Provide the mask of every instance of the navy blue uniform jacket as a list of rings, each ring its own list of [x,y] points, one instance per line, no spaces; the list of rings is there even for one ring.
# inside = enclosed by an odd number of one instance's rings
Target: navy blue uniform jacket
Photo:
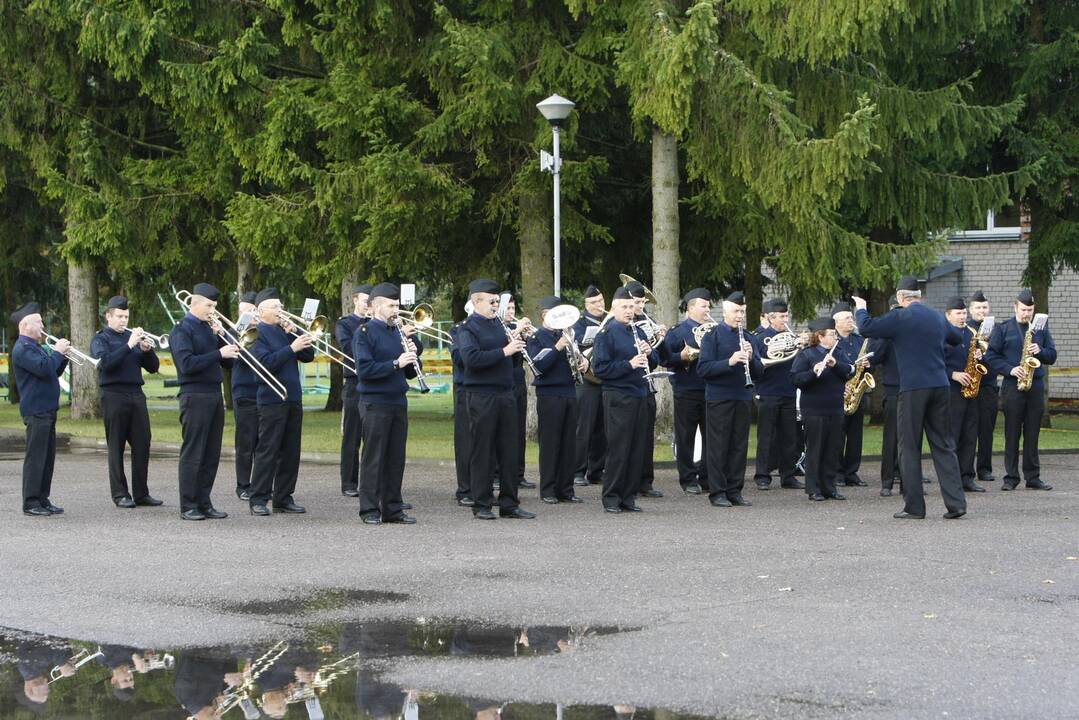
[[[739,332],[722,321],[703,338],[697,372],[706,382],[706,401],[741,400],[752,400],[753,388],[745,388],[745,366],[741,363],[732,366],[728,363],[732,355],[740,349]],[[760,351],[761,345],[751,333],[745,333],[745,339],[753,348],[753,354],[749,362],[751,378],[756,382],[763,376],[763,366],[760,359]]]
[[[844,416],[843,399],[844,387],[854,371],[853,366],[838,357],[839,350],[832,356],[836,358],[836,365],[826,368],[818,378],[813,368],[829,353],[821,345],[803,348],[794,359],[789,373],[792,383],[801,390],[800,407],[803,416]]]
[[[60,387],[58,379],[63,373],[67,365],[67,358],[59,353],[48,352],[36,341],[26,336],[20,335],[13,346],[10,358],[14,371],[20,397],[20,414],[24,417],[57,410],[59,406]]]
[[[214,333],[209,324],[200,320],[189,313],[175,326],[170,334],[169,348],[175,364],[180,384],[180,394],[195,393],[220,393],[223,376],[221,368],[233,366],[233,360],[222,358],[219,351],[226,343],[224,339]]]
[[[628,325],[612,320],[597,334],[594,345],[592,362],[595,374],[601,379],[604,390],[614,390],[624,394],[644,398],[650,393],[643,369],[630,367],[630,360],[638,354],[636,338],[646,342],[644,331],[635,325]],[[649,355],[649,367],[654,368],[662,362],[666,352],[665,345],[660,343],[659,349],[654,348]]]
[[[410,364],[402,368],[394,368],[393,363],[404,352],[401,331],[395,326],[390,326],[380,319],[373,318],[360,326],[354,337],[352,350],[356,363],[358,382],[357,387],[361,401],[378,404],[395,405],[407,405],[406,395],[409,385],[406,378],[416,377],[415,366]],[[418,354],[422,354],[423,347],[417,335],[412,338]]]
[[[287,393],[287,400],[282,400],[267,384],[260,382],[257,394],[258,405],[276,405],[285,402],[302,402],[303,391],[299,368],[297,361],[306,363],[314,360],[315,352],[311,346],[297,353],[291,348],[291,342],[296,338],[277,325],[260,322],[258,326],[258,339],[251,349],[252,353],[261,364],[284,385]]]
[[[458,328],[456,345],[462,365],[461,383],[468,391],[489,394],[498,394],[512,391],[514,386],[514,361],[503,353],[503,349],[509,342],[504,326],[498,318],[489,318],[473,313]]]
[[[537,396],[554,396],[570,398],[576,398],[576,385],[566,350],[556,350],[555,345],[563,335],[562,331],[540,327],[528,342],[528,350],[540,375],[534,378],[532,383]],[[536,359],[543,349],[550,349],[542,358]]]
[[[135,392],[144,384],[142,370],[152,373],[158,373],[160,362],[154,350],[144,352],[138,343],[132,349],[128,345],[131,335],[130,329],[118,334],[110,328],[105,328],[95,335],[91,343],[91,356],[98,359],[99,386],[103,389],[126,392]]]
[[[945,365],[945,345],[961,344],[963,334],[948,322],[942,313],[927,307],[918,301],[904,308],[897,308],[877,318],[872,318],[866,310],[858,309],[855,316],[863,337],[891,339],[900,376],[900,391],[905,392],[920,389],[949,387],[949,378]]]
[[[764,342],[765,338],[774,337],[781,332],[771,327],[758,329],[756,337],[762,356],[763,375],[756,385],[755,391],[758,396],[765,397],[779,397],[794,398],[797,390],[791,381],[790,373],[792,366],[793,358],[789,361],[770,365],[766,367],[763,366],[763,360],[767,353],[768,346]]]
[[[362,318],[352,313],[337,320],[335,327],[335,336],[341,349],[347,353],[352,353],[355,335],[358,329],[367,322],[368,318]],[[355,382],[357,375],[353,370],[346,366],[343,370],[343,377],[345,382]]]
[[[675,373],[669,378],[675,394],[690,392],[703,392],[705,388],[704,380],[697,374],[697,366],[699,358],[694,360],[687,365],[683,361],[680,354],[687,345],[692,348],[700,349],[693,336],[693,329],[701,324],[688,317],[668,332],[663,342],[668,355],[666,366]]]
[[[1026,333],[1029,327],[1027,323],[1020,325],[1013,317],[994,327],[989,343],[989,347],[983,362],[994,371],[1004,376],[1003,386],[1015,386],[1018,380],[1010,374],[1011,370],[1019,364]],[[1055,364],[1057,353],[1047,323],[1045,328],[1033,334],[1032,341],[1040,346],[1040,352],[1035,356],[1043,365],[1035,370],[1031,391],[1038,390],[1044,386],[1044,379],[1047,373],[1046,366]]]

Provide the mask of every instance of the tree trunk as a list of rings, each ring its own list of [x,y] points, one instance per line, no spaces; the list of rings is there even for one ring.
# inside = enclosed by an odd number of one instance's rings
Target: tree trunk
[[[547,205],[547,193],[541,190],[527,189],[521,192],[518,201],[518,220],[522,286],[518,296],[517,317],[529,316],[535,325],[539,326],[538,307],[539,299],[553,292],[553,251],[551,229]],[[534,393],[529,390],[526,429],[527,439],[537,440],[538,421]]]
[[[744,267],[744,292],[746,299],[746,320],[747,330],[752,331],[757,328],[763,304],[764,289],[762,280],[761,265],[763,258],[763,252],[758,248],[753,248],[747,251]]]
[[[79,260],[71,259],[68,263],[68,296],[70,312],[70,339],[73,346],[88,354],[92,338],[100,328],[98,291],[94,261],[90,260]],[[80,366],[72,363],[71,418],[76,419],[99,418],[101,412],[96,368],[86,361]]]
[[[242,297],[244,293],[256,290],[255,277],[256,270],[254,259],[251,254],[245,251],[239,251],[237,255],[237,298]]]
[[[679,209],[679,173],[677,139],[654,127],[652,139],[652,201],[653,246],[652,288],[658,300],[656,321],[670,327],[678,321],[679,287],[679,238],[680,232]],[[673,394],[669,382],[660,382],[657,397],[656,435],[663,438],[669,437],[673,427]]]

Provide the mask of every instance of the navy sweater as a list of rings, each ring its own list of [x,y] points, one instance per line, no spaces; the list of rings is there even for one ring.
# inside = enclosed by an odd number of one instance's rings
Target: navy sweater
[[[307,363],[314,360],[314,349],[309,347],[297,353],[290,346],[295,337],[284,331],[280,326],[262,322],[258,324],[258,339],[251,350],[256,359],[285,386],[287,399],[283,400],[265,383],[260,382],[257,393],[257,404],[262,405],[274,405],[289,402],[301,403],[303,393],[299,367],[296,361]]]
[[[452,372],[452,381],[454,386],[458,387],[462,386],[463,368],[458,347],[458,334],[462,323],[456,323],[450,328],[449,333],[453,344],[450,347],[450,353]]]
[[[170,334],[169,348],[176,366],[180,385],[180,394],[197,393],[220,393],[223,376],[221,367],[232,367],[233,360],[222,358],[219,351],[226,343],[224,339],[214,334],[209,325],[189,313],[175,326]]]
[[[755,391],[758,396],[765,397],[775,397],[794,398],[796,394],[796,389],[791,380],[790,373],[793,361],[793,357],[790,361],[772,364],[764,368],[762,361],[763,373],[761,379],[756,383]],[[762,355],[762,360],[766,356],[768,347],[765,343],[765,338],[771,338],[782,332],[771,327],[759,329],[756,335],[757,344]]]
[[[411,364],[400,368],[394,368],[393,363],[404,352],[401,333],[397,327],[392,327],[376,317],[361,325],[353,340],[352,352],[355,359],[358,377],[357,387],[361,401],[378,404],[393,405],[407,405],[406,395],[409,385],[406,378],[415,377],[415,366]],[[422,345],[417,337],[413,337],[418,353],[422,353]]]
[[[20,335],[13,346],[10,358],[20,396],[20,414],[24,417],[57,410],[59,406],[60,388],[58,379],[63,373],[67,365],[67,358],[59,353],[48,352],[36,341],[26,336]]]
[[[532,381],[537,396],[550,396],[576,398],[576,385],[566,350],[556,350],[555,345],[563,334],[561,330],[551,330],[541,326],[528,342],[528,350],[540,375]],[[543,358],[536,359],[543,349],[551,349]]]
[[[843,393],[847,380],[852,376],[854,369],[852,365],[838,358],[839,348],[835,353],[836,363],[833,367],[825,369],[818,378],[813,369],[815,365],[825,358],[828,353],[821,345],[805,348],[796,355],[790,370],[790,377],[794,386],[801,389],[800,408],[803,416],[844,416]]]
[[[256,374],[246,363],[242,361],[234,364],[231,375],[231,387],[233,400],[257,400],[257,395],[260,384],[261,384]]]
[[[99,386],[104,390],[127,392],[137,392],[144,383],[142,373],[143,369],[151,373],[158,373],[160,362],[154,350],[144,352],[141,348],[141,344],[136,344],[133,349],[127,345],[131,335],[130,329],[120,333],[106,327],[94,336],[91,345],[90,356],[100,359],[97,368],[99,376]]]
[[[369,319],[360,317],[352,313],[337,320],[335,327],[335,335],[339,348],[345,352],[351,354],[353,350],[354,340],[357,330]],[[356,382],[357,374],[346,365],[343,369],[343,378],[346,383]]]
[[[989,343],[989,347],[983,362],[994,371],[1002,375],[1004,387],[1017,385],[1017,379],[1010,375],[1011,370],[1019,364],[1028,324],[1020,324],[1013,317],[994,327]],[[1043,330],[1033,333],[1032,341],[1040,346],[1040,352],[1035,356],[1043,365],[1035,370],[1031,391],[1043,389],[1047,366],[1055,364],[1057,354],[1054,342],[1047,325]]]
[[[899,390],[899,370],[896,361],[892,341],[883,339],[873,339],[870,345],[870,349],[874,354],[872,361],[873,367],[879,367],[883,370],[881,380],[886,395],[897,395]]]
[[[586,312],[582,312],[580,319],[572,326],[574,337],[579,346],[582,350],[592,344],[590,343],[585,343],[584,339],[589,327],[599,327],[602,323],[605,316],[594,316]]]
[[[687,317],[668,332],[663,343],[668,355],[666,366],[673,371],[674,375],[669,378],[675,394],[694,392],[705,392],[705,382],[697,373],[698,358],[687,364],[683,361],[680,354],[686,346],[699,349],[692,331],[701,324]]]
[[[739,330],[721,321],[716,327],[703,338],[697,372],[706,382],[706,401],[742,400],[751,401],[754,388],[745,388],[745,366],[741,363],[731,366],[728,362],[734,353],[740,350]],[[763,366],[760,360],[760,344],[752,334],[745,333],[745,340],[753,346],[753,353],[750,363],[751,378],[757,383],[763,375]]]
[[[900,376],[900,393],[920,389],[949,387],[949,379],[945,364],[945,344],[955,345],[962,342],[962,333],[947,321],[943,314],[915,301],[905,308],[897,308],[880,317],[872,318],[866,310],[856,310],[856,321],[864,337],[891,339]]]
[[[597,335],[595,340],[592,359],[594,372],[602,381],[603,391],[610,390],[637,397],[646,397],[650,392],[644,374],[644,369],[631,367],[630,361],[638,352],[635,338],[646,341],[644,331],[634,325],[628,325],[612,320]],[[649,366],[654,368],[662,362],[665,351],[662,343],[659,349],[653,349],[649,356]]]
[[[486,318],[474,312],[461,324],[457,334],[458,340],[456,344],[463,367],[461,382],[468,391],[489,394],[498,394],[512,391],[514,387],[513,360],[504,354],[503,349],[508,343],[508,338],[504,327],[498,318]]]

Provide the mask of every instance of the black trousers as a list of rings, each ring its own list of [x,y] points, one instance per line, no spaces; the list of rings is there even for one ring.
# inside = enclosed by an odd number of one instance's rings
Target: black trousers
[[[882,489],[893,489],[898,472],[898,443],[897,430],[898,408],[898,392],[890,393],[886,391],[883,402],[883,412],[884,418],[882,444],[881,475],[881,483]]]
[[[950,400],[951,422],[962,484],[964,488],[971,486],[975,480],[975,460],[978,424],[979,407],[977,398],[969,399],[963,397],[961,393],[952,391]]]
[[[362,419],[359,407],[359,399],[356,378],[345,381],[343,397],[342,422],[342,434],[340,454],[340,471],[341,491],[356,490],[359,485],[359,472],[360,468],[359,457],[360,445],[362,437]]]
[[[516,407],[517,452],[515,465],[516,469],[516,480],[525,480],[525,458],[526,440],[527,408],[528,400],[527,385],[519,385],[514,387],[514,396]]]
[[[129,496],[138,501],[149,496],[147,482],[151,436],[149,417],[145,397],[142,391],[132,392],[118,392],[103,389],[100,395],[108,452],[108,467],[111,497],[115,501]],[[124,467],[124,455],[127,444],[131,446],[131,490],[130,495]]]
[[[1005,428],[1005,447],[1004,451],[1005,471],[1004,483],[1018,484],[1020,480],[1019,465],[1019,444],[1022,437],[1022,475],[1027,485],[1040,480],[1040,463],[1038,450],[1041,421],[1045,411],[1045,398],[1043,388],[1036,387],[1026,392],[1019,392],[1014,383],[1006,383],[1001,392],[1004,412]]]
[[[359,406],[363,430],[363,446],[360,464],[360,514],[379,516],[384,520],[396,519],[402,515],[402,485],[405,462],[408,427],[407,406],[369,403],[360,401]]]
[[[49,504],[56,449],[56,411],[52,411],[22,417],[26,431],[26,446],[22,474],[23,511]]]
[[[983,384],[978,395],[979,416],[978,427],[977,456],[976,461],[978,478],[983,478],[992,474],[992,458],[994,439],[994,435],[999,409],[999,392],[995,385]]]
[[[697,484],[703,487],[707,485],[707,465],[704,449],[700,461],[694,461],[694,456],[697,430],[700,429],[703,446],[706,435],[706,404],[703,390],[674,393],[673,415],[676,463],[680,484],[683,489],[692,484]]]
[[[235,425],[235,454],[236,484],[237,494],[244,491],[250,491],[251,475],[255,452],[258,444],[259,418],[257,401],[252,398],[233,399],[233,410]]]
[[[286,505],[292,500],[297,482],[300,459],[303,416],[302,404],[298,402],[286,402],[278,404],[259,405],[259,437],[252,470],[250,505],[266,505],[272,500],[274,506]]]
[[[496,454],[499,465],[499,489],[498,502],[500,510],[509,511],[518,507],[516,467],[517,461],[517,404],[513,391],[496,394],[468,391],[465,400],[470,438],[469,461],[469,496],[474,500],[473,513],[492,509],[494,504],[492,454]]]
[[[854,484],[857,480],[862,456],[865,409],[865,404],[864,400],[857,411],[852,415],[844,416],[844,445],[840,467],[840,473],[841,481]]]
[[[182,428],[182,442],[179,461],[179,478],[181,511],[209,509],[212,505],[210,498],[219,464],[225,413],[223,398],[219,392],[211,393],[185,393],[180,396],[180,420]]]
[[[605,507],[635,507],[636,497],[641,487],[641,476],[645,453],[652,455],[652,442],[646,431],[649,423],[647,398],[622,393],[615,390],[607,390],[602,393],[606,437],[608,443],[605,468],[603,473],[602,500]]]
[[[460,500],[470,496],[470,438],[466,396],[468,392],[461,386],[454,386],[454,444],[455,466],[457,483],[456,498]]]
[[[924,517],[926,510],[921,462],[921,452],[923,431],[928,441],[943,500],[948,511],[959,512],[966,510],[966,500],[963,492],[953,436],[950,426],[950,390],[946,387],[900,391],[897,418],[899,442],[899,453],[905,512]]]
[[[778,467],[781,485],[786,486],[796,483],[795,466],[800,453],[797,438],[795,397],[761,396],[758,400],[757,450],[755,480],[760,485],[771,485],[771,468]]]
[[[654,479],[654,459],[655,427],[657,411],[656,394],[650,393],[645,397],[646,409],[646,419],[647,423],[644,442],[647,447],[642,459],[640,478],[639,492],[653,489]]]
[[[721,400],[707,402],[707,413],[706,426],[707,432],[706,449],[709,498],[714,501],[722,497],[733,498],[740,496],[743,489],[747,460],[750,420],[751,400]]]
[[[827,497],[836,493],[836,486],[839,479],[839,466],[844,440],[844,416],[839,415],[819,416],[803,416],[803,422],[806,434],[805,489],[807,495],[821,494]]]
[[[577,397],[537,396],[540,487],[540,497],[552,497],[565,500],[574,496],[573,482],[576,453],[575,446],[577,419]]]
[[[602,387],[586,381],[577,387],[578,410],[575,470],[575,477],[586,478],[593,483],[601,481],[606,459],[607,443],[603,410],[604,406]]]

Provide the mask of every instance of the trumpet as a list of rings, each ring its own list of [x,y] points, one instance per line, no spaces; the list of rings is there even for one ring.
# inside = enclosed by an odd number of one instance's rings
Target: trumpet
[[[80,366],[88,364],[96,368],[101,360],[96,359],[72,346],[71,346],[66,354],[66,356],[73,365]],[[46,346],[55,351],[55,346],[61,339],[46,332],[43,332]]]
[[[401,321],[415,327],[419,335],[444,344],[452,345],[453,341],[449,333],[434,326],[434,314],[432,306],[422,302],[411,311],[399,309],[398,316]]]
[[[154,335],[140,328],[136,328],[150,344],[164,350],[169,348],[169,337],[167,333],[159,335]]]
[[[282,308],[276,312],[283,323],[287,323],[293,328],[285,331],[297,337],[305,335],[312,337],[312,349],[351,371],[355,370],[355,361],[350,355],[335,347],[326,339],[325,335],[328,324],[328,319],[321,315],[308,320],[287,311]]]
[[[92,653],[87,649],[83,649],[78,652],[67,660],[65,664],[69,664],[73,666],[76,671],[84,665],[104,655],[100,647],[96,652]],[[62,666],[58,665],[53,667],[50,671],[48,685],[64,677]]]

